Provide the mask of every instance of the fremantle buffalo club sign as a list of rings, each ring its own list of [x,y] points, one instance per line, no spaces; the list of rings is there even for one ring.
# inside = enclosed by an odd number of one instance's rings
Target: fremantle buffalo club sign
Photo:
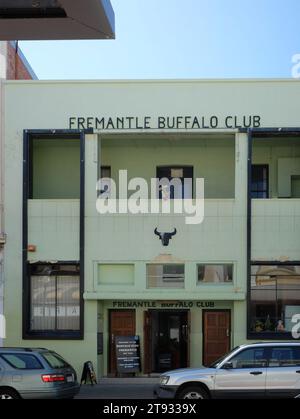
[[[208,116],[188,116],[160,116],[156,117],[146,116],[141,117],[133,116],[126,116],[106,117],[102,116],[96,117],[92,116],[82,117],[77,117],[73,116],[69,118],[68,124],[70,129],[84,130],[91,129],[103,131],[124,130],[184,130],[227,129],[239,129],[260,128],[262,124],[262,118],[258,115],[229,115],[222,117],[214,115]]]

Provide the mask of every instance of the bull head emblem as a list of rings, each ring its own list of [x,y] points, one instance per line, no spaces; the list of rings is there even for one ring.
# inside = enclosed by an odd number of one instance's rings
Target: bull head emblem
[[[159,237],[161,241],[163,246],[167,247],[169,244],[169,242],[172,238],[174,236],[177,234],[177,230],[175,227],[174,232],[170,233],[160,233],[157,228],[156,227],[155,232],[154,230],[155,235],[159,236]]]

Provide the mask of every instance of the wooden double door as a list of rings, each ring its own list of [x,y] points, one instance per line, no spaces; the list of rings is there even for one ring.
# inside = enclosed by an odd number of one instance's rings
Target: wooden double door
[[[148,374],[176,368],[188,367],[190,363],[190,311],[165,311],[153,310],[155,311],[144,311],[144,342],[143,346],[144,356],[142,365],[144,373]],[[230,310],[205,310],[203,313],[203,365],[208,366],[231,350],[231,315]],[[109,317],[110,323],[109,362],[109,371],[111,375],[116,375],[115,336],[136,336],[136,314],[135,310],[121,310],[115,311],[111,310]],[[201,364],[201,359],[199,359],[199,367]]]

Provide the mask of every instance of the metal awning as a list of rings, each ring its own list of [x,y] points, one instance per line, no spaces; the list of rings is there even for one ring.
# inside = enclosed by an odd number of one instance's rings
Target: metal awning
[[[114,12],[110,0],[0,0],[0,40],[53,40],[76,39],[114,39],[115,35],[115,25]]]

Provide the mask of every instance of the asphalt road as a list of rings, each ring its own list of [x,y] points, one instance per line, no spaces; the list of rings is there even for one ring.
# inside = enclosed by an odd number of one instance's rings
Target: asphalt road
[[[137,383],[131,382],[127,382],[121,383],[118,379],[115,383],[111,382],[101,382],[97,385],[93,386],[87,385],[81,387],[81,390],[76,399],[149,399],[147,400],[154,399],[153,392],[154,387],[156,383],[152,380],[148,383],[144,381],[138,382]]]

